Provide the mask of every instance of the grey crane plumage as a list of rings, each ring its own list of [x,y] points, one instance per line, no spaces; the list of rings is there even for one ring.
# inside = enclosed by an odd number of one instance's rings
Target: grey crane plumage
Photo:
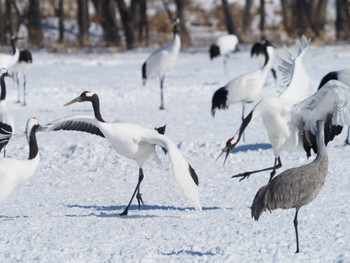
[[[296,236],[296,253],[299,252],[298,223],[297,219],[298,213],[300,208],[308,204],[315,199],[323,185],[328,171],[328,157],[325,144],[324,131],[324,121],[319,120],[317,123],[317,141],[318,151],[315,160],[309,164],[294,168],[288,169],[277,176],[266,185],[260,188],[256,194],[251,207],[251,215],[257,221],[262,213],[267,210],[271,211],[279,208],[286,209],[295,208],[296,210],[294,220],[294,224]]]

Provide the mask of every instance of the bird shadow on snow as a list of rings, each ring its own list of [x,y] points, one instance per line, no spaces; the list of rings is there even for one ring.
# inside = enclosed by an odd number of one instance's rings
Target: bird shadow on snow
[[[108,206],[86,205],[80,205],[76,204],[74,205],[67,205],[67,209],[68,208],[93,209],[97,211],[102,211],[99,213],[92,213],[84,215],[65,215],[68,217],[85,217],[89,216],[104,217],[125,217],[119,214],[125,209],[125,206]],[[194,211],[195,209],[191,207],[180,207],[170,206],[148,205],[144,205],[140,206],[142,211],[160,210],[185,211]],[[136,218],[155,217],[161,217],[156,215],[131,215],[133,216],[127,215],[128,218],[132,217]],[[129,209],[129,213],[133,213],[135,211],[139,211],[138,206],[136,205],[131,205]],[[202,210],[216,210],[221,209],[220,207],[207,207]],[[111,211],[115,211],[117,210],[121,212],[119,213],[106,213]]]
[[[268,143],[260,143],[258,144],[250,144],[242,145],[238,146],[233,149],[232,153],[245,152],[252,150],[252,151],[259,150],[264,150],[271,149],[272,147],[272,145]]]

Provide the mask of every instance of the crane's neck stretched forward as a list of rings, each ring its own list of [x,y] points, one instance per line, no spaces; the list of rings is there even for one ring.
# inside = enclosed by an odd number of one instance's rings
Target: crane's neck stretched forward
[[[106,122],[103,119],[101,115],[100,108],[100,104],[98,96],[95,94],[94,93],[92,97],[90,97],[90,101],[91,101],[93,107],[94,113],[95,118],[100,122]]]

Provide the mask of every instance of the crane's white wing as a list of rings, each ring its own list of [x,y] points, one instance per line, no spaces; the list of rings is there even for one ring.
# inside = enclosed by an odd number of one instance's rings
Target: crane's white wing
[[[78,131],[85,132],[101,136],[101,137],[105,137],[101,130],[99,129],[97,125],[97,121],[94,116],[90,115],[71,115],[51,122],[46,125],[46,131],[54,131],[65,130]]]
[[[281,58],[282,61],[278,68],[281,73],[281,77],[283,81],[283,85],[287,87],[286,90],[279,96],[282,97],[287,98],[295,102],[299,102],[309,96],[311,91],[310,78],[306,72],[304,67],[302,63],[302,59],[305,52],[309,46],[310,42],[305,36],[302,35],[301,42],[297,41],[297,48],[296,55],[293,55],[288,49],[288,58],[284,59]]]
[[[173,171],[173,175],[175,179],[182,189],[187,197],[192,203],[197,211],[202,211],[199,195],[198,188],[198,177],[194,170],[188,163],[180,151],[176,146],[169,138],[164,135],[159,134],[153,131],[142,135],[142,140],[152,144],[156,144],[166,149],[172,164]]]
[[[305,128],[313,132],[316,132],[316,120],[326,120],[328,114],[332,115],[331,124],[334,125],[338,125],[342,126],[346,125],[350,125],[350,87],[337,80],[330,80],[319,90],[311,96],[303,101],[294,105],[294,113],[300,118],[304,121]]]

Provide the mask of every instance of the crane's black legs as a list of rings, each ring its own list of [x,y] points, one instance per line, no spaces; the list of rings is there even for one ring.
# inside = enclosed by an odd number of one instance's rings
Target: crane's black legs
[[[142,168],[139,168],[139,175],[138,182],[135,189],[133,194],[127,206],[124,210],[120,215],[126,215],[128,214],[128,210],[131,204],[133,199],[135,196],[135,194],[138,201],[139,207],[140,209],[140,204],[144,202],[143,201],[141,197],[140,190],[140,185],[144,177],[143,170]]]
[[[20,91],[19,82],[19,78],[18,73],[15,73],[14,76],[14,82],[16,82],[17,88],[17,92],[18,98],[17,103],[20,103]]]
[[[299,243],[298,234],[298,230],[297,226],[298,226],[297,218],[299,209],[296,209],[296,211],[293,223],[294,223],[295,230],[296,236],[296,244],[297,248],[295,253],[299,253]]]
[[[164,77],[161,77],[160,79],[160,83],[161,95],[160,93],[161,99],[160,97],[161,101],[159,109],[161,110],[164,110],[164,102],[163,93],[163,89]]]
[[[245,116],[244,118],[245,112],[245,105],[243,102],[242,109],[242,123],[244,122]],[[245,142],[245,133],[243,132],[242,136],[243,134],[243,142]]]
[[[350,126],[348,126],[348,128],[347,137],[345,141],[345,145],[350,145]]]
[[[270,173],[270,177],[269,181],[271,181],[276,172],[276,169],[278,169],[282,167],[282,163],[281,162],[280,157],[276,158],[275,159],[274,166],[258,170],[241,173],[238,174],[231,177],[232,178],[243,177],[238,181],[241,181],[248,177],[252,174],[261,172],[271,170],[273,171]]]
[[[24,80],[23,85],[23,105],[26,106],[26,74],[23,74],[23,82]]]
[[[226,54],[223,59],[224,68],[224,72],[226,76],[228,72],[227,71],[227,61],[228,57]]]

